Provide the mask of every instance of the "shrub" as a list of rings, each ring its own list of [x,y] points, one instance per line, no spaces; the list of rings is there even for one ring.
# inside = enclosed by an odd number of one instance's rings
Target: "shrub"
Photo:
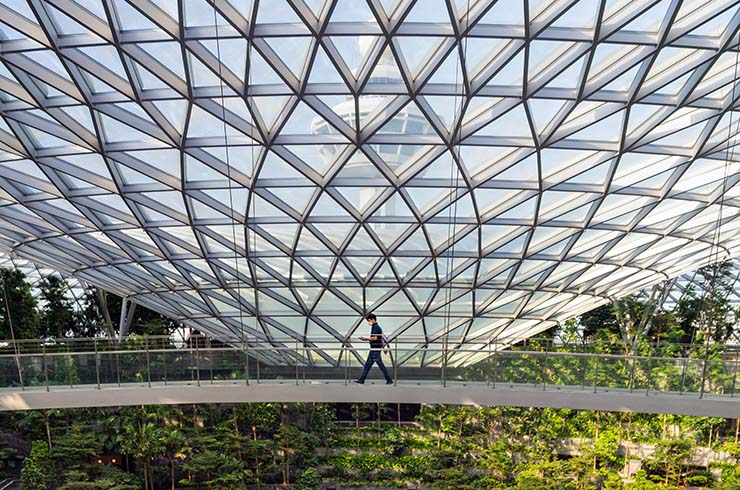
[[[51,461],[49,457],[49,450],[45,441],[33,441],[31,451],[28,457],[25,459],[21,474],[21,490],[45,490],[49,487],[52,473],[51,468]]]
[[[296,480],[295,486],[295,490],[318,490],[321,488],[322,480],[318,472],[315,468],[308,468],[300,472]]]

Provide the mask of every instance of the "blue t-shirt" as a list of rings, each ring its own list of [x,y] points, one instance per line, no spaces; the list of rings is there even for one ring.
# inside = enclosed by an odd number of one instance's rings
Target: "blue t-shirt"
[[[382,342],[382,337],[383,335],[382,330],[379,324],[377,323],[372,325],[370,337],[377,337],[377,340],[374,341],[370,340],[370,347],[379,349],[383,347]]]

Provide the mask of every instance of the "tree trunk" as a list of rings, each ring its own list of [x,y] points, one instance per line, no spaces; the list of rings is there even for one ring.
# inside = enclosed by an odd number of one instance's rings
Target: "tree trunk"
[[[442,426],[443,416],[440,414],[438,421],[438,448],[442,447],[441,446],[442,432]]]
[[[47,438],[48,446],[51,451],[52,448],[52,440],[50,431],[50,427],[48,411],[46,410],[42,410],[42,411],[44,418],[46,432]]]
[[[175,490],[175,461],[174,457],[171,457],[170,461],[171,465],[171,490]]]
[[[238,423],[236,410],[236,406],[232,406],[233,419],[233,423],[234,429],[236,436],[236,447],[238,459],[241,460],[242,458],[240,435]]]
[[[148,464],[145,460],[144,462],[144,481],[145,489],[148,489],[149,487],[148,474]]]

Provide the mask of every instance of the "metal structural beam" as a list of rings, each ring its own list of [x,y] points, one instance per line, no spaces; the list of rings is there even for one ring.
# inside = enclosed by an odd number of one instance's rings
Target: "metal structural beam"
[[[136,309],[136,304],[128,298],[122,298],[121,312],[119,324],[119,329],[118,338],[121,342],[128,334],[129,329],[132,324]]]

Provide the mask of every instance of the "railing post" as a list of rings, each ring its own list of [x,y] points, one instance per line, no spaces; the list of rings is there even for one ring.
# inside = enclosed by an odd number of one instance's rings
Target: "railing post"
[[[548,351],[545,351],[544,356],[544,366],[542,370],[544,378],[543,379],[543,388],[542,386],[543,391],[546,391],[546,384],[547,369]]]
[[[145,342],[146,357],[147,365],[147,377],[148,387],[151,388],[151,371],[150,358],[149,345],[148,336],[146,335],[144,336]]]
[[[245,385],[249,387],[249,359],[248,346],[248,342],[243,339],[242,346],[242,352],[244,356],[245,374]]]
[[[298,341],[296,338],[295,343],[295,383],[297,387],[299,384],[299,354],[298,345]]]
[[[682,395],[684,390],[686,373],[687,369],[688,359],[685,355],[687,353],[684,353],[684,357],[682,359],[683,363],[682,368],[681,381],[679,389],[679,395]]]
[[[163,372],[164,384],[166,387],[168,383],[167,380],[167,362],[168,364],[166,347],[162,346],[164,347],[162,351],[163,361]]]
[[[497,378],[498,362],[498,357],[499,353],[498,349],[494,347],[493,352],[493,373],[492,388],[495,389],[496,387]]]
[[[446,388],[446,361],[445,348],[443,344],[442,355],[441,372],[441,376],[442,386]]]
[[[74,387],[73,383],[72,366],[74,365],[74,361],[71,353],[69,343],[67,343],[67,354],[68,358],[67,369],[67,374],[69,378],[70,388],[73,389]]]
[[[348,360],[349,356],[349,351],[348,347],[344,341],[342,347],[343,354],[341,359],[344,364],[344,378],[345,386],[349,385],[349,364]]]
[[[490,387],[490,370],[486,368],[486,387]],[[488,342],[488,346],[489,356],[487,360],[489,364],[491,361],[491,342]]]
[[[49,385],[48,366],[47,358],[46,354],[45,343],[46,342],[42,341],[42,354],[43,364],[45,379],[45,387],[47,392],[50,391]]]
[[[398,339],[397,337],[394,343],[394,357],[393,361],[394,369],[394,386],[397,386],[398,376],[397,372],[398,370],[398,354],[397,350],[398,344]]]
[[[117,384],[119,388],[121,385],[120,367],[119,356],[118,348],[116,345],[115,350],[116,368]]]
[[[630,357],[631,368],[630,366],[630,373],[629,390],[631,394],[633,391],[634,385],[635,363],[636,360],[633,354]]]
[[[213,384],[214,380],[213,379],[213,362],[214,352],[212,346],[210,337],[207,337],[206,340],[208,355],[209,363],[209,374],[210,384]]]
[[[257,335],[256,340],[256,350],[257,354],[256,365],[256,381],[258,385],[260,382],[260,353],[259,338]]]
[[[96,372],[96,377],[97,389],[99,390],[101,389],[100,382],[100,360],[97,343],[97,339],[94,339],[95,358]]]
[[[597,382],[599,371],[599,366],[600,356],[597,352],[596,357],[596,359],[594,372],[593,387],[593,393],[597,393]]]
[[[733,374],[733,380],[732,387],[731,398],[734,398],[735,392],[736,383],[737,379],[738,367],[740,365],[740,361],[736,358],[735,362],[734,360],[735,368]]]
[[[196,356],[196,383],[199,388],[200,386],[200,366],[199,345],[199,335],[195,336]]]

